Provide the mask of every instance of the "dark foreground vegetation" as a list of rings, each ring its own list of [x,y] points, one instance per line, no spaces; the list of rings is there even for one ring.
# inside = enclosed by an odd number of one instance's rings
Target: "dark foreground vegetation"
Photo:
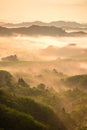
[[[87,84],[86,86],[87,80],[87,75],[83,75],[75,76],[67,78],[65,77],[64,79],[60,80],[61,84],[65,85],[68,89],[59,93],[54,91],[51,89],[46,88],[45,84],[41,83],[36,87],[31,88],[31,86],[26,83],[23,78],[19,78],[17,81],[9,72],[1,70],[0,71],[0,130],[87,130]]]

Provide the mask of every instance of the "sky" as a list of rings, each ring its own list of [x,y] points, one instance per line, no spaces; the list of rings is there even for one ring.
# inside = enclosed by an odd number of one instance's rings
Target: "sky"
[[[61,20],[68,21],[74,21],[82,23],[87,23],[87,0],[0,0],[0,21],[3,22],[14,22],[12,23],[18,22],[16,23],[23,22],[41,21],[46,22],[57,21]]]

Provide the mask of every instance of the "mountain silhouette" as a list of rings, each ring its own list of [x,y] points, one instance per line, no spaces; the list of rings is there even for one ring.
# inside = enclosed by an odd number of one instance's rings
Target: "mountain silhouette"
[[[84,28],[82,27],[87,28],[87,24],[83,24],[76,22],[70,21],[72,22],[68,21],[54,21],[46,23],[46,22],[39,21],[35,21],[33,22],[29,22],[15,23],[10,23],[0,22],[0,26],[12,28],[23,27],[29,27],[33,25],[44,26],[53,26],[60,27],[73,28]]]
[[[0,36],[16,36],[20,35],[25,36],[87,36],[87,33],[85,32],[80,31],[78,32],[68,33],[63,29],[58,27],[52,26],[43,26],[33,25],[29,27],[12,28],[8,28],[0,26]]]

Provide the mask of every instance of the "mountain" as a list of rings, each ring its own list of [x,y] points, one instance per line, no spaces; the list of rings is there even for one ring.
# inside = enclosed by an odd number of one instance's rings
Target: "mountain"
[[[66,34],[66,33],[63,29],[52,26],[48,27],[49,26],[41,26],[33,25],[29,27],[14,28],[10,28],[0,27],[0,35],[3,36],[7,36],[11,35],[9,36],[18,35],[23,35],[36,36],[40,35],[51,36],[65,36]]]
[[[87,33],[83,32],[78,31],[80,32],[67,33],[64,29],[58,27],[52,26],[43,26],[33,25],[29,27],[12,28],[8,28],[2,27],[0,25],[0,36],[16,36],[20,35],[25,36],[23,35],[30,36],[87,36]]]
[[[17,96],[13,96],[9,93],[5,91],[1,90],[0,91],[0,127],[4,127],[4,128],[8,127],[7,128],[11,127],[13,128],[10,128],[14,130],[13,127],[17,130],[19,130],[18,127],[22,129],[23,129],[22,127],[26,128],[26,130],[28,130],[30,126],[31,130],[36,130],[34,129],[41,130],[39,129],[43,130],[47,129],[48,130],[66,130],[66,129],[63,124],[57,116],[53,111],[53,110],[46,106],[40,104],[29,98]],[[17,128],[17,129],[15,128],[16,126]],[[32,128],[35,127],[37,128]],[[41,127],[43,128],[38,128]],[[8,128],[7,130],[9,130]]]
[[[86,34],[86,32],[82,31],[79,31],[75,32],[71,32],[70,35],[73,36],[85,36]]]
[[[29,22],[15,23],[6,23],[2,22],[1,21],[0,26],[12,28],[23,27],[28,27],[33,25],[44,26],[54,26],[58,27],[71,28],[87,28],[87,24],[83,24],[75,22],[65,21],[57,21],[47,22],[49,23],[39,21],[35,21],[33,22]]]
[[[48,24],[52,25],[50,26],[62,27],[75,28],[85,27],[84,26],[84,25],[76,22],[72,22],[60,21],[55,21]]]
[[[7,28],[0,26],[0,36],[12,36],[12,34],[11,30],[10,30]]]
[[[16,28],[25,27],[29,27],[33,25],[44,26],[46,26],[46,23],[40,21],[37,21],[33,22],[29,22],[15,23],[7,23],[1,22],[0,25],[1,26],[9,28]]]
[[[24,129],[29,130],[27,129],[34,130],[80,130],[80,127],[86,127],[87,121],[86,119],[87,115],[87,91],[83,91],[87,89],[87,75],[78,75],[67,77],[68,76],[62,77],[62,80],[60,79],[64,84],[59,84],[59,82],[57,82],[58,87],[60,86],[58,85],[63,85],[65,88],[68,87],[68,89],[61,92],[55,92],[53,91],[55,90],[46,88],[46,84],[41,83],[34,87],[28,86],[24,87],[24,81],[21,77],[18,81],[15,82],[18,84],[13,83],[12,87],[9,86],[8,81],[10,82],[11,78],[15,78],[7,71],[3,70],[1,70],[0,75],[0,79],[5,81],[8,77],[12,77],[7,81],[6,80],[7,87],[6,85],[0,88],[0,128],[2,128],[8,130],[22,130]],[[59,73],[56,69],[52,69],[52,73],[55,73],[57,77],[56,77],[58,81],[58,73]],[[63,62],[63,66],[67,65],[70,69],[70,66],[67,64],[65,65]],[[47,80],[50,80],[49,76],[48,78],[47,76]],[[69,46],[74,46],[74,44],[73,44]],[[30,72],[30,68],[28,72],[29,74]],[[16,77],[17,81],[18,77]],[[74,69],[72,66],[71,69],[72,67],[74,71]],[[23,70],[25,70],[24,67]],[[48,67],[48,62],[47,65]],[[50,72],[49,75],[51,74]]]
[[[56,113],[49,107],[45,105],[43,105],[44,103],[43,104],[35,101],[36,100],[32,99],[28,96],[24,96],[25,91],[22,92],[24,93],[19,94],[21,90],[25,88],[26,92],[28,91],[28,94],[32,89],[32,93],[34,90],[31,88],[27,86],[26,89],[24,86],[17,84],[13,83],[13,85],[11,88],[10,85],[9,86],[8,82],[10,83],[11,82],[11,78],[14,78],[8,71],[0,70],[0,81],[4,81],[6,85],[2,84],[2,87],[0,89],[0,128],[4,128],[6,130],[30,130],[28,129],[33,130],[66,130],[66,128]]]

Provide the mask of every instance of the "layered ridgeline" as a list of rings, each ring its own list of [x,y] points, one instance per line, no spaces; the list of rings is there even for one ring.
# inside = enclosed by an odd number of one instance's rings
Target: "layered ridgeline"
[[[41,103],[38,103],[32,99],[28,95],[26,96],[25,94],[26,92],[31,93],[33,92],[25,81],[21,78],[17,81],[15,79],[10,73],[6,71],[0,70],[0,128],[1,128],[5,130],[30,130],[28,129],[33,130],[66,130],[65,126],[64,125],[57,115],[55,113],[50,107],[42,105]],[[23,93],[23,89],[25,89],[24,91]]]
[[[57,36],[55,37],[60,36],[87,36],[87,33],[83,30],[79,31],[81,30],[77,31],[69,32],[70,33],[67,32],[62,28],[57,27],[53,26],[45,26],[33,25],[29,27],[12,28],[8,28],[0,26],[0,36],[16,36],[20,35],[25,36]]]
[[[79,28],[83,28],[81,29],[87,28],[87,24],[83,24],[75,22],[65,21],[54,21],[47,23],[39,21],[33,21],[35,22],[30,22],[16,23],[10,23],[0,22],[0,26],[12,28],[23,27],[29,27],[33,25],[44,26],[53,26],[65,28],[74,28],[72,29]]]

